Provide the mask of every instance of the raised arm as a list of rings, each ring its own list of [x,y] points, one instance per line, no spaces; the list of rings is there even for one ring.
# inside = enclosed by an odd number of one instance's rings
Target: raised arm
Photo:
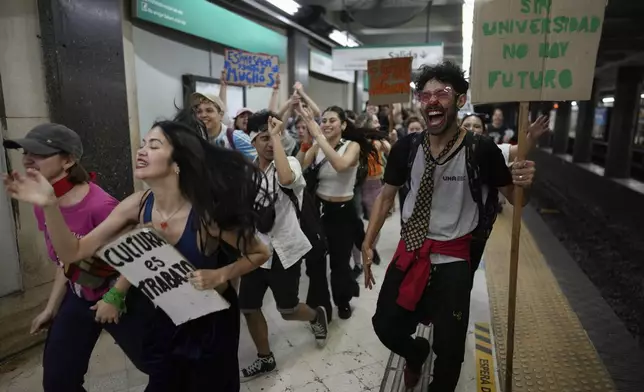
[[[221,73],[220,80],[220,84],[219,97],[226,106],[228,106],[227,99],[227,86],[226,75],[225,70],[222,70]]]
[[[138,218],[139,205],[142,195],[142,191],[130,196],[116,207],[108,217],[85,237],[78,239],[69,229],[58,206],[58,200],[50,183],[36,170],[28,169],[25,175],[15,172],[10,175],[5,175],[4,181],[8,192],[15,199],[42,207],[51,242],[60,261],[65,264],[71,264],[80,260],[93,256],[99,248],[115,238],[124,228],[137,222]]]
[[[280,185],[288,187],[295,181],[295,175],[292,170],[288,160],[288,158],[281,141],[282,133],[284,129],[284,123],[272,117],[269,117],[269,131],[272,142],[274,153],[274,161],[277,174],[277,178]]]
[[[277,77],[275,83],[273,86],[268,106],[268,110],[274,112],[278,111],[279,96],[280,80],[280,76],[278,72]]]
[[[318,117],[321,115],[321,111],[314,101],[307,95],[301,83],[296,81],[294,88],[297,93],[307,106],[311,109],[313,117]]]
[[[298,113],[306,122],[310,134],[317,144],[318,148],[322,150],[331,166],[338,172],[343,172],[357,165],[360,152],[360,147],[358,143],[350,142],[344,154],[340,155],[335,149],[335,146],[331,146],[322,132],[319,126],[312,116],[312,113],[301,108],[297,109]]]
[[[307,122],[308,127],[314,139],[319,147],[324,153],[328,161],[337,172],[343,172],[357,165],[360,152],[360,147],[358,143],[354,142],[350,142],[344,154],[340,155],[333,146],[330,145],[326,138],[322,133],[317,123],[311,120]]]
[[[550,131],[548,121],[549,121],[547,116],[542,115],[537,118],[535,122],[530,125],[527,132],[526,143],[526,154],[528,154],[536,145],[540,137],[545,133]],[[512,163],[517,158],[519,149],[519,145],[512,145],[510,148],[508,160],[508,164]]]

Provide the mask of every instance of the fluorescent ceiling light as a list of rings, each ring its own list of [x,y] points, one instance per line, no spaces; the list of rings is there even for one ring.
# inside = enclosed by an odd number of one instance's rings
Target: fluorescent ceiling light
[[[577,106],[577,101],[572,101],[571,104],[574,108],[575,107]]]
[[[349,33],[338,31],[340,30],[333,30],[333,32],[329,34],[329,38],[341,45],[347,47],[356,47],[360,45],[355,41],[355,39],[348,34]]]
[[[616,100],[615,99],[614,97],[606,97],[602,99],[602,102],[605,103],[612,103]]]
[[[298,3],[292,0],[265,0],[269,3],[280,9],[286,13],[293,15],[299,10],[300,6]]]

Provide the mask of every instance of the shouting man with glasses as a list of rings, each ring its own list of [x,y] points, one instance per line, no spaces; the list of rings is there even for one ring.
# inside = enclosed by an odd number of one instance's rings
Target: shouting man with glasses
[[[450,392],[456,389],[464,356],[469,314],[471,279],[470,255],[473,238],[487,238],[492,227],[496,206],[486,202],[490,193],[499,190],[511,201],[515,186],[526,187],[531,185],[535,170],[533,161],[517,162],[509,169],[501,152],[490,138],[473,134],[458,126],[457,113],[466,102],[466,94],[469,86],[459,66],[446,62],[433,66],[422,66],[415,84],[426,128],[423,132],[409,135],[395,144],[389,156],[384,175],[385,186],[375,202],[362,248],[365,265],[365,285],[370,289],[375,282],[369,268],[373,258],[373,244],[395,199],[398,189],[406,183],[409,188],[401,213],[403,222],[399,244],[383,281],[373,321],[374,330],[383,344],[406,360],[405,383],[409,389],[418,383],[422,366],[430,352],[430,343],[422,337],[412,338],[418,323],[431,321],[434,326],[434,351],[437,356],[434,368],[434,376],[429,392]]]

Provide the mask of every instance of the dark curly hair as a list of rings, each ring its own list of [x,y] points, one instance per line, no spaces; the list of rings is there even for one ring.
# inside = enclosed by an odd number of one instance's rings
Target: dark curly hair
[[[414,82],[417,90],[422,90],[427,82],[433,79],[437,80],[445,84],[451,85],[458,94],[465,94],[469,88],[469,84],[464,76],[464,71],[456,64],[450,61],[445,61],[435,65],[422,65],[419,69],[417,75],[414,79]]]
[[[247,124],[247,129],[248,133],[255,132],[262,132],[267,130],[269,116],[279,120],[281,119],[278,114],[269,110],[265,109],[260,111],[255,112],[248,117]]]

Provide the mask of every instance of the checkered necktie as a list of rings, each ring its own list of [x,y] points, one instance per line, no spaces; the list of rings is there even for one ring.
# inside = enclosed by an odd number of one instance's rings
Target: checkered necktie
[[[407,251],[412,251],[420,248],[424,242],[428,232],[434,186],[434,174],[437,163],[446,155],[451,151],[459,137],[460,132],[457,132],[440,153],[436,159],[432,159],[429,138],[429,132],[425,132],[425,139],[422,144],[425,161],[425,168],[416,197],[414,207],[411,216],[404,225],[402,229],[401,236],[405,243]]]

